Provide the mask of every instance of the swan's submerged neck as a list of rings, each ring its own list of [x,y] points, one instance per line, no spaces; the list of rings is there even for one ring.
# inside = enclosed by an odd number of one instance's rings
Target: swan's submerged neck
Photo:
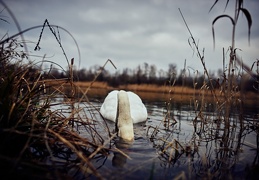
[[[118,111],[117,122],[118,136],[125,140],[129,140],[130,141],[134,140],[133,123],[131,116],[130,109],[130,105],[128,95],[125,91],[122,90],[118,92]]]

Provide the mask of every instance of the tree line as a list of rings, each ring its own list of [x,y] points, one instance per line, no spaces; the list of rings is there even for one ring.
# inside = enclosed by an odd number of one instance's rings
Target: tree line
[[[102,67],[97,65],[93,66],[88,69],[84,68],[80,69],[73,68],[73,75],[74,81],[91,81],[97,76],[96,81],[103,82],[107,82],[109,86],[116,87],[120,85],[135,84],[140,84],[169,85],[190,87],[201,88],[205,84],[209,87],[213,85],[213,88],[220,88],[227,80],[223,70],[219,69],[216,74],[214,73],[210,73],[210,79],[212,83],[209,83],[209,79],[201,72],[195,71],[191,69],[182,69],[179,71],[177,71],[177,66],[173,63],[168,65],[168,70],[159,69],[158,71],[156,65],[150,65],[147,63],[141,64],[143,65],[138,65],[135,69],[125,68],[122,71],[118,70],[114,73],[110,73],[109,71]],[[259,77],[255,75],[256,76],[251,76],[247,74],[237,75],[236,80],[237,88],[247,91],[253,91],[258,92],[258,83]],[[44,72],[43,77],[46,79],[56,79],[67,78],[69,73],[70,73],[69,69],[65,71],[60,71],[59,69],[52,67],[48,72]]]

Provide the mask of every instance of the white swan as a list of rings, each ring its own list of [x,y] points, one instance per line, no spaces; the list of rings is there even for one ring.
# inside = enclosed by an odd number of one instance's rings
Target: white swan
[[[134,93],[129,91],[127,92],[123,90],[119,91],[115,90],[111,92],[110,92],[106,98],[105,99],[101,107],[100,112],[104,118],[112,121],[116,123],[116,126],[118,130],[118,136],[122,138],[123,139],[131,141],[134,139],[133,124],[133,123],[137,123],[146,121],[147,117],[147,110],[145,106],[139,96]]]

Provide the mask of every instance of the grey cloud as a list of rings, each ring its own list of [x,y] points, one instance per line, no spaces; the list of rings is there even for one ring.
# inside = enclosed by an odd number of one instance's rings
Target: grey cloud
[[[40,24],[47,18],[51,24],[55,24],[66,28],[76,39],[80,47],[82,58],[81,67],[87,67],[97,64],[101,65],[109,58],[114,59],[123,70],[125,64],[129,68],[134,68],[140,64],[146,62],[150,64],[154,64],[159,68],[167,68],[168,63],[176,63],[178,68],[182,68],[184,59],[187,59],[187,64],[193,68],[202,70],[202,67],[197,58],[193,53],[188,43],[189,34],[183,22],[177,8],[181,9],[194,36],[199,42],[200,49],[205,48],[205,53],[206,63],[209,69],[215,70],[222,67],[219,62],[222,58],[222,47],[226,48],[231,45],[231,24],[226,20],[219,21],[215,26],[216,36],[216,48],[214,52],[213,45],[211,27],[213,19],[219,15],[226,13],[233,14],[233,5],[231,0],[228,7],[224,13],[225,1],[220,1],[209,14],[209,9],[215,1],[193,0],[184,1],[158,0],[143,1],[135,0],[128,1],[124,0],[114,0],[108,1],[104,0],[86,1],[80,0],[70,1],[66,0],[60,1],[53,1],[47,0],[43,1],[27,0],[8,0],[6,3],[16,16],[23,29]],[[259,11],[255,8],[259,5],[258,1],[245,1],[245,5],[248,10],[251,10],[251,14],[254,19],[251,31],[251,47],[248,47],[247,38],[247,22],[243,21],[244,17],[240,17],[236,40],[236,44],[242,49],[250,53],[247,59],[255,59],[258,54],[253,48],[259,45],[258,39],[259,35],[259,24],[256,20]],[[62,53],[59,55],[60,49],[58,45],[55,48],[55,40],[50,41],[52,37],[51,33],[48,33],[44,36],[46,45],[45,50],[55,54],[55,58],[59,59],[63,58]],[[76,54],[76,50],[71,38],[62,32],[62,42],[70,58]],[[37,41],[40,29],[27,34],[27,36]],[[4,27],[11,33],[17,31],[13,24]],[[48,40],[52,46],[48,47]],[[245,52],[241,53],[246,57]],[[249,60],[248,64],[253,62]]]

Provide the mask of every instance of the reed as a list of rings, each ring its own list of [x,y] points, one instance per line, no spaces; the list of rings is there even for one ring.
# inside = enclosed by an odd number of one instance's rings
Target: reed
[[[25,41],[19,41],[17,37],[23,35],[24,31],[10,38],[1,40],[0,57],[0,162],[1,176],[4,178],[24,178],[29,179],[33,178],[46,179],[65,179],[80,176],[85,178],[94,176],[99,179],[103,178],[98,172],[92,162],[93,159],[103,158],[108,155],[111,149],[109,143],[113,136],[104,120],[98,122],[95,113],[99,111],[88,101],[88,92],[95,80],[85,89],[80,88],[74,81],[74,76],[73,72],[74,64],[74,59],[68,60],[65,54],[65,50],[62,45],[61,40],[54,28],[59,26],[50,25],[46,19],[43,26],[35,28],[42,28],[35,50],[39,50],[40,42],[43,37],[44,27],[49,28],[64,54],[69,68],[67,72],[67,77],[62,81],[53,79],[51,83],[45,80],[43,75],[42,64],[46,62],[53,64],[61,68],[64,72],[63,68],[54,62],[44,61],[44,56],[40,62],[31,62]],[[85,132],[84,137],[79,133]],[[16,17],[9,11],[14,19]],[[69,90],[66,89],[65,86],[69,86]],[[82,103],[85,106],[77,106]],[[24,47],[26,50],[19,50]],[[80,91],[81,96],[77,97]],[[24,60],[29,60],[28,64]],[[50,71],[53,68],[51,64]]]
[[[55,27],[71,34],[62,27],[52,25],[46,20],[43,25],[33,28],[42,28],[35,50],[39,50],[41,39],[43,38],[44,28],[49,28],[65,56],[65,60],[69,68],[67,72],[54,62],[49,63],[54,64],[67,73],[65,78],[61,80],[55,79],[51,81],[44,79],[42,68],[44,57],[42,61],[23,63],[30,57],[24,40],[20,41],[16,39],[32,28],[0,41],[0,161],[1,175],[5,178],[34,178],[47,179],[92,178],[104,179],[93,164],[93,161],[98,161],[106,158],[111,151],[129,157],[121,150],[113,147],[112,140],[115,136],[110,129],[108,124],[100,118],[98,110],[88,99],[93,89],[105,89],[103,94],[113,89],[105,83],[99,83],[95,81],[108,63],[115,67],[112,61],[108,59],[92,81],[88,83],[76,82],[73,72],[75,59],[68,60],[58,34],[54,29]],[[194,45],[204,69],[204,78],[202,87],[198,89],[196,78],[194,80],[192,89],[184,87],[186,74],[182,73],[183,85],[179,87],[175,86],[176,76],[172,73],[170,79],[162,88],[152,85],[134,85],[120,86],[118,88],[136,91],[142,96],[147,95],[146,91],[153,92],[159,92],[165,99],[165,105],[163,111],[164,116],[159,125],[155,127],[151,126],[147,127],[147,135],[158,152],[161,163],[165,168],[177,164],[184,155],[189,159],[188,166],[189,172],[180,172],[176,178],[193,178],[195,173],[195,178],[222,178],[222,173],[227,173],[231,179],[230,170],[234,165],[243,146],[245,136],[249,133],[256,132],[257,138],[256,150],[258,155],[259,138],[258,117],[254,117],[253,121],[246,121],[242,114],[243,110],[244,94],[237,87],[236,82],[241,77],[240,72],[244,69],[252,74],[252,70],[247,70],[238,57],[235,46],[235,32],[239,14],[243,12],[247,18],[250,30],[251,18],[248,11],[242,7],[243,1],[237,0],[236,5],[235,18],[225,15],[218,16],[212,23],[212,27],[220,18],[230,18],[233,25],[232,45],[229,50],[228,69],[222,76],[222,83],[219,91],[214,87],[205,64],[205,58],[202,54],[182,14],[183,19],[191,37],[190,43]],[[177,115],[182,116],[181,111],[176,114],[173,110],[175,100],[182,102],[188,101],[195,115],[192,121],[194,131],[190,138],[184,141],[177,136],[181,127],[181,120]],[[259,91],[258,77],[259,73],[259,61],[257,60],[252,66],[257,72],[255,87]],[[205,108],[213,108],[211,114],[205,114]],[[152,166],[151,177],[155,170]],[[239,70],[235,64],[240,64]],[[214,37],[215,35],[214,28],[212,28]],[[223,62],[227,61],[224,55]],[[186,72],[186,63],[183,70]],[[202,149],[201,144],[207,148]],[[19,51],[21,47],[26,49]],[[195,70],[193,74],[199,74]],[[202,157],[199,155],[204,151]],[[133,167],[133,170],[140,167]]]
[[[199,89],[195,88],[197,83],[194,78],[192,94],[190,98],[190,106],[195,114],[195,118],[192,119],[193,129],[193,134],[190,140],[183,142],[174,134],[177,134],[178,127],[167,123],[156,127],[149,127],[147,131],[153,144],[159,151],[161,157],[166,166],[174,166],[179,160],[184,153],[190,158],[189,171],[184,172],[184,177],[195,178],[204,178],[211,179],[227,177],[232,178],[234,177],[230,169],[235,165],[242,147],[247,145],[245,138],[250,132],[254,132],[257,136],[257,144],[250,145],[257,148],[257,153],[258,151],[258,124],[251,125],[251,120],[246,119],[243,115],[245,98],[244,92],[237,86],[237,82],[243,77],[242,71],[246,71],[252,78],[256,78],[254,88],[258,89],[258,59],[250,68],[241,61],[237,53],[235,42],[235,37],[236,27],[240,13],[244,14],[248,22],[248,35],[249,39],[252,20],[249,11],[243,7],[243,1],[236,0],[234,17],[227,15],[220,15],[213,20],[212,25],[212,30],[215,47],[215,37],[214,24],[219,20],[223,18],[227,18],[231,20],[232,26],[232,41],[229,50],[229,56],[226,60],[224,48],[223,51],[223,67],[225,67],[225,62],[228,62],[227,70],[220,76],[221,83],[218,92],[214,87],[205,64],[205,58],[200,51],[195,39],[181,11],[179,10],[190,36],[189,44],[195,48],[198,58],[203,66],[204,70],[204,78],[202,87]],[[173,104],[171,100],[175,97],[173,83],[168,93],[170,95],[166,103],[165,111],[173,113]],[[258,153],[256,155],[253,167],[258,167]],[[171,122],[175,120],[176,115],[172,113]],[[181,120],[176,118],[176,125],[181,124]],[[205,113],[207,108],[210,108],[211,113]],[[253,67],[256,69],[257,75],[252,72]],[[212,95],[212,100],[209,102],[208,95]],[[168,116],[168,113],[164,114],[165,120]],[[254,121],[258,121],[258,117],[255,117]],[[215,2],[212,8],[216,5],[218,1]],[[252,169],[250,173],[255,173]],[[252,177],[249,173],[247,177]],[[199,160],[192,161],[195,158]],[[196,70],[193,74],[197,74]]]

